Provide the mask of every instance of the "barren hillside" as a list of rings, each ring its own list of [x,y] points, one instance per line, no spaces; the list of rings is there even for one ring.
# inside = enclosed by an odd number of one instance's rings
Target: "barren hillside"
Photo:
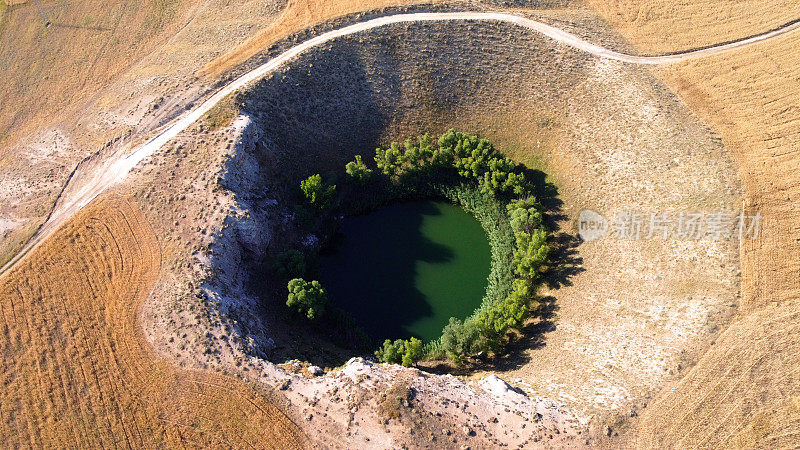
[[[270,26],[259,32],[231,51],[208,63],[198,74],[210,77],[215,77],[237,66],[275,42],[294,32],[339,16],[343,16],[351,13],[389,6],[422,3],[436,3],[444,0],[427,0],[423,1],[407,0],[340,0],[333,2],[325,0],[288,0],[287,6],[279,18]]]
[[[651,69],[601,59],[509,24],[462,22],[393,25],[333,41],[304,54],[212,112],[142,164],[124,182],[80,211],[0,280],[0,418],[0,437],[11,446],[136,447],[302,447],[309,440],[335,444],[370,442],[370,433],[384,433],[372,445],[496,443],[512,434],[522,446],[550,438],[562,445],[590,444],[591,436],[617,447],[790,447],[800,439],[800,299],[800,206],[800,33],[674,66]],[[344,371],[315,378],[303,363],[272,364],[296,357],[320,358],[346,351],[284,319],[285,294],[272,298],[249,287],[267,265],[268,247],[291,212],[278,203],[283,187],[269,184],[277,171],[340,169],[355,153],[370,154],[378,144],[452,126],[494,139],[499,149],[540,172],[556,262],[542,293],[549,313],[513,342],[510,355],[459,380],[408,370],[406,383],[423,393],[400,406],[429,405],[390,425],[376,401],[398,369],[356,362],[374,381]],[[160,125],[187,110],[254,55],[264,56],[271,45],[291,46],[302,29],[336,27],[345,15],[376,8],[421,3],[410,0],[249,0],[78,2],[0,0],[0,264],[13,254],[43,220],[77,163],[93,154],[74,174],[78,182],[102,169],[102,162],[149,138]],[[754,35],[800,19],[800,6],[793,0],[476,1],[452,3],[464,8],[509,7],[618,50],[633,48],[642,54],[680,52]],[[574,228],[580,209],[596,209],[610,217],[621,211],[739,209],[764,216],[758,239],[739,242],[579,241]],[[505,418],[491,390],[481,391],[479,411],[466,411],[478,382],[493,373],[513,383],[499,386],[518,408]],[[424,422],[424,436],[407,431]]]
[[[151,1],[116,3],[110,6],[103,2],[39,2],[41,10],[31,1],[18,1],[4,8],[0,20],[0,70],[4,74],[0,88],[0,246],[0,261],[5,261],[26,241],[48,213],[59,192],[81,160],[101,151],[108,153],[120,150],[118,138],[149,131],[180,111],[209,87],[205,83],[192,84],[193,74],[203,63],[228,50],[271,21],[284,5],[279,0],[262,2],[252,0],[189,2],[155,0]],[[45,19],[52,24],[45,28]]]
[[[160,45],[186,21],[193,3],[176,0],[148,0],[116,3],[110,6],[102,1],[59,2],[40,1],[43,12],[51,22],[51,26],[45,29],[44,22],[33,2],[25,1],[6,6],[0,19],[0,70],[3,74],[3,82],[0,86],[0,145],[7,146],[17,137],[58,121],[58,114],[77,106],[87,104],[93,95],[131,67],[135,62]],[[7,156],[0,152],[0,158]]]
[[[741,438],[761,446],[786,445],[798,431],[796,405],[800,392],[796,377],[797,361],[788,364],[783,358],[797,354],[800,344],[800,336],[795,330],[799,320],[791,312],[797,309],[800,295],[797,274],[800,269],[800,224],[798,220],[800,192],[799,168],[800,123],[797,106],[800,102],[800,66],[796,63],[800,39],[795,35],[725,57],[713,58],[701,64],[687,64],[664,72],[664,76],[697,112],[721,133],[724,142],[736,159],[745,189],[745,206],[752,211],[760,211],[764,217],[761,239],[741,246],[743,306],[742,319],[727,330],[719,347],[700,362],[697,370],[720,374],[720,369],[747,370],[738,378],[722,378],[716,382],[731,384],[728,395],[704,395],[706,387],[688,380],[677,387],[670,397],[677,395],[705,399],[693,419],[700,421],[724,410],[739,410],[716,421],[717,425],[732,430],[744,427]],[[684,429],[659,428],[655,435],[687,434]],[[717,353],[724,350],[741,352],[735,358],[718,358]],[[717,436],[723,446],[737,436],[731,435]],[[700,429],[686,436],[687,442],[696,433],[702,437]],[[732,389],[742,383],[747,389]]]
[[[787,447],[797,440],[797,402],[800,397],[796,371],[799,363],[794,359],[800,345],[795,312],[800,291],[797,280],[800,250],[797,200],[800,194],[797,170],[800,166],[800,123],[797,106],[800,102],[800,67],[797,62],[800,37],[792,35],[743,50],[665,69],[658,72],[687,104],[721,135],[723,142],[735,159],[745,190],[745,207],[750,211],[760,211],[764,217],[760,238],[740,246],[743,300],[740,315],[683,381],[668,389],[644,413],[639,444],[650,446],[670,445],[723,447],[733,445],[765,447]],[[777,22],[786,22],[800,17],[797,5],[777,2],[724,2],[733,8],[727,21],[731,29],[743,33],[763,31]],[[659,29],[674,30],[698,16],[674,15],[669,25],[657,20],[621,26],[622,32],[636,44],[648,49]],[[702,43],[705,29],[683,30],[684,39]],[[680,38],[661,48],[668,51],[680,48]],[[675,405],[683,405],[681,414],[673,414]],[[606,10],[612,23],[616,13]],[[659,8],[670,10],[665,1]],[[761,24],[759,29],[748,24]]]
[[[554,224],[560,228],[555,246],[563,247],[547,293],[554,309],[550,322],[530,326],[531,335],[520,341],[509,358],[476,374],[475,379],[498,371],[530,395],[550,398],[582,417],[618,411],[626,412],[664,381],[678,375],[697,346],[703,348],[733,313],[738,293],[736,248],[726,242],[621,242],[611,239],[579,246],[573,227],[582,208],[595,208],[612,218],[617,211],[683,208],[738,208],[738,183],[728,156],[710,131],[646,70],[596,58],[512,25],[492,23],[425,23],[396,25],[349,36],[312,50],[247,91],[240,99],[257,138],[246,147],[248,165],[232,164],[222,178],[278,179],[288,171],[297,171],[299,177],[336,170],[358,153],[370,155],[374,146],[427,131],[438,133],[451,127],[474,130],[498,143],[498,148],[543,171],[557,184],[543,187],[542,201],[550,204]],[[282,358],[313,358],[320,365],[328,364],[326,338],[280,320],[283,298],[264,297],[268,313],[263,317]],[[285,217],[292,213],[281,208],[281,194],[292,187],[249,182],[233,193],[235,199],[257,199],[271,191],[260,210],[257,200],[246,200],[238,208],[253,208],[229,219],[237,228],[262,230],[269,237],[282,228],[277,219],[252,219],[266,216]],[[241,253],[269,246],[271,238],[243,238]],[[602,26],[581,15],[589,30],[602,34]],[[202,142],[220,141],[217,131],[196,137]],[[166,219],[164,233],[171,233],[178,221]],[[181,151],[204,154],[191,143]],[[453,60],[471,70],[453,70]],[[179,174],[177,162],[164,164]],[[262,265],[248,269],[255,278]],[[243,166],[251,173],[233,174]],[[226,141],[244,141],[235,135]]]

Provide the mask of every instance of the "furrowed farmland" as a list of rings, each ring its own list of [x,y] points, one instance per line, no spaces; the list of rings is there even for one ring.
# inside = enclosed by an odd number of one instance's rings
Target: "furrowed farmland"
[[[0,0],[0,240],[0,440],[9,448],[633,448],[795,448],[800,436],[800,16],[796,0],[265,0],[137,0],[115,5],[100,1]]]
[[[289,448],[302,446],[302,435],[295,425],[251,387],[226,376],[176,369],[156,356],[144,339],[138,322],[141,303],[148,296],[160,269],[160,251],[154,234],[135,205],[121,198],[108,198],[80,212],[45,243],[32,252],[26,260],[0,279],[0,294],[4,300],[2,307],[2,351],[3,357],[2,434],[7,446],[40,447],[55,444],[79,447],[219,446]]]

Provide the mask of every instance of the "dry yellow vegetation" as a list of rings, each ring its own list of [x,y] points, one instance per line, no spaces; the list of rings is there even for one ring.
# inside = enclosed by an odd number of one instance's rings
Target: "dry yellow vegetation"
[[[0,393],[0,435],[5,445],[30,447],[171,446],[295,447],[305,442],[296,426],[252,387],[222,375],[178,369],[158,358],[144,339],[138,323],[139,308],[159,274],[160,252],[156,238],[137,207],[122,198],[97,200],[74,217],[16,267],[0,278],[2,389]],[[639,446],[708,447],[784,447],[800,440],[800,343],[797,274],[800,270],[800,228],[796,203],[800,197],[800,35],[794,34],[749,48],[659,70],[661,77],[720,135],[737,164],[745,187],[748,211],[760,211],[765,218],[759,241],[746,241],[740,250],[743,278],[741,317],[734,322],[684,379],[662,392],[642,414],[638,436]],[[0,64],[5,80],[0,86],[0,141],[11,132],[22,134],[39,128],[61,104],[79,104],[168,36],[167,30],[188,7],[187,2],[151,0],[108,5],[95,1],[67,5],[43,2],[54,15],[54,27],[45,30],[30,4],[0,8],[0,29],[22,30],[17,34],[0,33]],[[587,0],[642,52],[661,53],[700,47],[763,32],[800,17],[800,5],[794,0],[687,1],[645,0]],[[337,16],[387,5],[411,3],[407,0],[291,0],[276,22],[204,68],[205,75],[217,76],[295,31]]]
[[[741,249],[743,308],[747,312],[784,300],[800,298],[800,285],[796,275],[800,270],[800,243],[797,239],[800,228],[797,223],[800,195],[800,62],[800,35],[795,33],[748,49],[680,65],[663,71],[663,76],[680,94],[692,109],[721,134],[723,141],[737,163],[746,194],[747,208],[752,211],[760,211],[764,218],[759,239],[744,241]]]
[[[751,212],[760,211],[764,218],[759,240],[744,240],[741,246],[742,288],[741,319],[730,326],[684,381],[670,391],[648,411],[644,419],[643,434],[649,442],[694,446],[714,443],[717,447],[745,443],[765,448],[788,447],[799,438],[800,362],[800,318],[797,314],[800,289],[797,275],[800,271],[800,226],[798,222],[800,191],[800,100],[800,35],[793,34],[749,49],[678,66],[664,72],[664,76],[692,108],[718,131],[737,164],[745,188],[746,208]],[[681,415],[664,414],[663,409],[684,404]]]
[[[698,116],[718,132],[736,164],[745,190],[745,208],[750,212],[760,211],[764,218],[759,239],[743,241],[741,246],[742,296],[740,315],[682,381],[667,389],[643,413],[637,444],[642,447],[709,448],[741,447],[760,448],[794,447],[800,437],[800,318],[799,311],[800,227],[798,223],[800,186],[800,36],[796,33],[743,49],[661,69],[657,71]],[[800,18],[800,4],[795,2],[765,1],[719,2],[716,8],[705,2],[679,3],[629,1],[608,5],[597,6],[638,47],[659,51],[671,51],[708,44],[710,39],[724,40],[764,31],[779,24]],[[663,13],[640,18],[624,10],[660,10]],[[711,28],[703,27],[709,22],[720,24]]]
[[[156,446],[293,448],[302,446],[304,439],[296,426],[261,394],[244,383],[225,376],[205,372],[180,370],[157,357],[145,340],[138,320],[140,307],[159,274],[161,253],[155,236],[138,207],[119,197],[95,201],[76,215],[18,265],[0,279],[0,304],[2,365],[0,399],[0,438],[6,447],[129,447],[152,448]]]
[[[660,396],[645,410],[638,437],[637,448],[794,448],[800,440],[800,350],[800,311],[797,304],[788,303],[781,306],[766,308],[748,315],[731,325],[683,380]]]
[[[436,3],[443,0],[431,0],[424,2],[409,0],[288,0],[288,4],[280,15],[272,24],[229,52],[209,62],[198,74],[209,77],[216,77],[242,63],[275,42],[295,32],[333,18],[361,11],[390,6],[396,6],[421,3]]]
[[[643,53],[668,53],[713,45],[765,32],[800,18],[800,4],[795,0],[587,0],[587,4],[600,13],[619,33],[628,38]]]
[[[68,106],[86,105],[94,94],[120,75],[145,54],[161,45],[168,35],[180,25],[178,18],[192,7],[192,2],[177,0],[142,0],[110,3],[98,0],[75,2],[59,2],[45,1],[39,2],[52,24],[46,28],[35,5],[30,2],[8,2],[0,21],[0,72],[3,80],[0,87],[0,142],[7,146],[14,138],[33,131],[62,117]]]

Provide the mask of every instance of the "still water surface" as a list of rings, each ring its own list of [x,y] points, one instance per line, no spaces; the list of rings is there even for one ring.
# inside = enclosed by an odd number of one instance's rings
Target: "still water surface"
[[[350,313],[364,330],[377,341],[415,336],[426,341],[437,339],[451,316],[463,319],[471,314],[480,303],[485,292],[490,266],[490,249],[485,232],[477,221],[459,207],[444,202],[426,201],[396,204],[380,208],[367,215],[345,218],[332,247],[322,255],[321,281],[328,291],[331,303]]]

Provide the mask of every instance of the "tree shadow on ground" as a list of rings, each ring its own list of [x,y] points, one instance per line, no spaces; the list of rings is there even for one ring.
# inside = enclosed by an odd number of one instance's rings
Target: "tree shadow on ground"
[[[525,176],[532,181],[534,188],[534,195],[543,208],[544,222],[550,233],[548,244],[550,248],[549,264],[542,278],[542,285],[550,289],[555,289],[572,285],[571,278],[586,270],[582,266],[583,258],[578,255],[577,248],[582,241],[577,237],[562,228],[569,218],[563,211],[563,202],[559,195],[558,186],[548,180],[545,172],[533,169],[525,169]],[[504,355],[490,362],[490,366],[486,366],[485,370],[493,369],[502,371],[515,370],[529,363],[531,359],[530,351],[546,346],[546,334],[556,329],[558,305],[556,297],[549,294],[538,298],[539,306],[533,314],[534,318],[516,335],[509,342]]]
[[[563,211],[563,202],[559,197],[558,187],[547,179],[547,174],[539,170],[525,169],[525,176],[532,181],[534,188],[534,195],[543,208],[544,216],[544,222],[550,232],[548,243],[550,247],[550,264],[542,282],[548,287],[554,289],[572,285],[570,278],[586,270],[582,268],[583,258],[578,256],[577,248],[582,241],[576,236],[564,230],[562,225],[569,219]]]
[[[535,315],[535,319],[528,322],[520,332],[512,335],[505,348],[505,352],[499,356],[493,358],[489,357],[477,357],[470,360],[463,366],[456,366],[448,361],[436,361],[425,365],[424,370],[431,373],[440,374],[468,375],[476,371],[508,371],[517,369],[529,363],[531,358],[525,350],[535,350],[544,346],[546,333],[554,331],[558,308],[555,297],[546,296],[539,299],[539,306]]]

